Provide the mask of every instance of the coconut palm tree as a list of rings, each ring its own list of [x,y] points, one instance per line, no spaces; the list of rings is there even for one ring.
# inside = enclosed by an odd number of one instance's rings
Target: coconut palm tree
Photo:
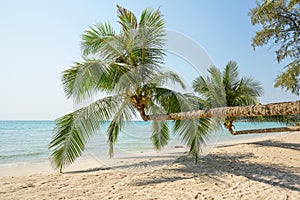
[[[205,77],[201,76],[195,79],[193,83],[193,87],[195,91],[201,95],[201,96],[207,103],[206,108],[226,107],[242,106],[257,105],[259,102],[258,97],[262,95],[263,90],[260,84],[251,78],[247,77],[239,78],[238,66],[236,62],[230,60],[225,67],[224,71],[222,72],[217,68],[213,66],[208,69],[209,76]],[[293,120],[292,118],[285,117],[281,115],[275,116],[258,116],[254,117],[242,118],[245,120],[254,122],[259,121],[273,121],[277,122],[286,123]],[[238,119],[242,119],[241,116],[233,116],[226,115],[224,118],[224,126],[228,129],[231,134],[236,134],[232,127],[234,127],[233,122]],[[247,133],[247,131],[244,131],[243,134]]]
[[[67,98],[73,98],[76,102],[80,102],[90,97],[97,92],[104,92],[106,96],[88,105],[57,119],[53,137],[49,145],[52,152],[50,158],[55,168],[61,170],[72,162],[84,152],[87,142],[97,131],[103,122],[109,121],[109,125],[106,131],[109,147],[109,155],[113,157],[113,145],[117,142],[118,136],[125,124],[138,114],[145,121],[149,120],[149,114],[177,112],[196,110],[202,108],[193,95],[180,93],[164,86],[167,82],[176,84],[184,88],[184,84],[176,73],[162,69],[165,37],[164,22],[159,10],[145,9],[138,20],[134,14],[121,6],[117,6],[117,14],[121,30],[117,34],[109,23],[101,23],[89,28],[82,36],[83,61],[75,63],[72,67],[64,71],[62,75],[62,81]],[[206,119],[175,121],[173,130],[189,148],[191,154],[197,158],[200,150],[200,146],[209,130],[210,121]],[[169,139],[169,127],[165,120],[153,121],[152,126],[153,131],[151,139],[155,148],[159,150],[167,144]]]
[[[194,91],[201,95],[201,97],[206,103],[206,109],[214,108],[218,109],[210,111],[212,114],[219,117],[223,117],[224,125],[232,135],[254,133],[273,132],[292,131],[297,130],[294,128],[284,127],[259,130],[248,130],[235,132],[233,129],[233,122],[238,119],[241,119],[252,122],[270,121],[285,124],[293,125],[297,122],[297,118],[295,114],[299,113],[300,107],[300,102],[288,102],[281,107],[281,104],[258,105],[259,103],[258,97],[262,94],[263,90],[260,84],[249,77],[239,77],[238,64],[233,61],[229,61],[226,65],[224,71],[222,72],[214,66],[208,68],[209,76],[205,77],[201,76],[195,79],[193,83]],[[289,117],[282,114],[284,114],[293,114]],[[209,118],[213,116],[205,116]],[[254,106],[248,106],[250,105],[256,105]],[[206,114],[210,112],[206,112]]]
[[[207,102],[207,107],[212,108],[228,106],[241,106],[254,105],[259,103],[258,98],[262,93],[262,88],[259,83],[248,77],[239,78],[238,66],[236,62],[230,60],[225,67],[223,73],[217,67],[213,66],[208,69],[209,76],[205,77],[201,76],[195,79],[193,83],[193,87],[195,92],[199,93],[203,99]],[[224,122],[224,126],[233,134],[233,123],[238,117],[225,116]]]

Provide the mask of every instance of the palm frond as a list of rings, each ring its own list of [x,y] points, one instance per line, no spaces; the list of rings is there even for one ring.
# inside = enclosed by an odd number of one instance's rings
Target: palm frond
[[[254,105],[259,103],[258,98],[262,93],[262,88],[260,84],[251,78],[245,77],[239,78],[239,74],[238,67],[237,63],[233,61],[229,61],[226,65],[224,71],[222,72],[217,68],[213,66],[208,69],[209,76],[205,77],[200,76],[194,81],[193,85],[194,91],[200,94],[202,98],[203,104],[206,108],[210,108],[226,106],[239,106]],[[217,119],[216,124],[220,124],[220,120],[224,122],[225,127],[230,131],[231,131],[233,127],[233,122],[238,118],[228,117]]]
[[[169,135],[169,129],[168,125],[166,121],[153,121],[152,124],[152,132],[151,139],[154,146],[156,150],[160,150],[165,146],[167,145],[170,138]]]
[[[82,36],[82,41],[81,45],[82,49],[84,55],[95,54],[97,54],[99,50],[100,50],[102,46],[107,44],[112,37],[115,36],[115,32],[110,23],[99,23],[92,27],[90,25],[89,29],[84,32]]]
[[[247,77],[243,77],[239,82],[234,90],[232,90],[232,92],[229,106],[236,106],[251,105],[259,104],[258,97],[262,95],[263,91],[261,84],[251,78]]]
[[[64,71],[62,75],[62,85],[63,83],[65,93],[68,98],[73,97],[76,102],[80,102],[98,92],[105,92],[109,93],[115,91],[117,86],[121,79],[125,77],[129,74],[130,68],[126,64],[122,63],[115,62],[111,63],[102,62],[101,60],[84,58],[84,62],[79,63],[75,63],[73,67]]]
[[[150,138],[156,150],[160,150],[165,146],[168,144],[170,138],[169,135],[169,124],[165,121],[152,121],[152,134]],[[164,113],[165,111],[163,108],[157,105],[152,102],[150,102],[148,108],[146,109],[148,113],[155,114]]]
[[[173,128],[175,134],[189,147],[191,155],[195,156],[195,160],[197,161],[199,156],[200,151],[205,138],[208,134],[214,127],[209,119],[201,119],[197,120],[189,120],[175,121]],[[167,112],[181,112],[195,110],[202,108],[204,106],[199,98],[193,95],[189,94],[183,94],[164,88],[156,88],[155,92],[159,98],[154,98],[155,102],[162,106]],[[162,124],[163,128],[161,131],[163,131],[160,136],[165,140],[161,141],[167,142],[166,138],[167,136],[165,127],[165,124]],[[158,137],[158,133],[157,135],[154,136]],[[159,141],[157,138],[157,143]]]
[[[151,93],[153,102],[163,107],[162,108],[167,111],[165,112],[172,113],[187,111],[190,111],[190,102],[188,102],[188,100],[184,95],[179,92],[174,91],[170,89],[161,87],[156,87],[154,88],[153,88]]]
[[[94,94],[95,92],[107,90],[111,90],[113,85],[112,83],[117,80],[113,80],[113,75],[109,65],[99,60],[91,59],[84,58],[84,62],[79,63],[79,62],[75,63],[73,67],[64,71],[62,75],[62,82],[66,96],[69,98],[72,96],[78,102]]]
[[[142,13],[140,19],[138,26],[139,26],[138,33],[138,40],[136,40],[139,48],[135,48],[138,52],[140,60],[140,65],[148,65],[148,66],[144,66],[145,70],[151,64],[150,69],[163,63],[163,56],[165,55],[165,51],[164,47],[166,39],[165,38],[166,35],[164,27],[164,21],[161,14],[159,10],[145,9]]]
[[[211,131],[216,130],[217,126],[216,121],[209,119],[197,119],[195,120],[176,120],[173,127],[173,130],[177,137],[179,137],[189,148],[190,154],[194,156],[196,162],[198,161],[199,155],[201,151],[201,147],[205,144],[205,139]],[[181,106],[184,104],[183,108],[183,111],[197,110],[205,108],[206,102],[204,104],[202,99],[192,94],[185,94],[179,97],[180,98]]]
[[[133,107],[132,106],[132,105],[125,101],[124,100],[120,106],[119,105],[117,111],[114,116],[107,129],[108,142],[109,146],[109,154],[112,158],[114,151],[113,145],[117,142],[118,136],[124,126],[126,121],[130,121],[132,120],[132,116],[135,116],[135,112]]]
[[[223,78],[222,74],[220,70],[214,66],[213,66],[208,69],[210,76],[205,77],[201,76],[195,79],[194,83],[193,84],[194,91],[200,94],[203,98],[209,102],[211,107],[221,107],[226,105],[227,104],[226,95],[226,91],[223,85]]]
[[[119,22],[123,29],[123,32],[125,32],[136,29],[137,27],[137,20],[134,14],[130,11],[118,5],[117,4],[117,8],[118,10],[117,15],[120,21]]]
[[[298,121],[299,123],[299,116],[295,115],[289,116],[283,115],[279,115],[281,116],[261,116],[255,117],[239,118],[245,121],[254,123],[269,122],[276,122],[276,123],[288,126],[295,125]]]
[[[156,27],[160,27],[164,26],[164,20],[162,18],[161,14],[159,10],[154,10],[149,8],[145,8],[147,9],[143,10],[140,18],[139,25],[141,27],[151,27],[155,26]]]
[[[175,123],[173,127],[173,129],[177,136],[179,136],[184,143],[189,147],[189,150],[190,154],[194,156],[196,162],[198,161],[199,155],[201,151],[201,147],[205,144],[205,139],[208,135],[211,129],[210,128],[210,120],[208,119],[200,119],[198,120],[187,120],[175,121]]]
[[[66,166],[74,162],[75,159],[81,155],[89,138],[97,131],[102,121],[105,121],[110,119],[116,111],[115,107],[116,108],[119,103],[120,98],[114,97],[107,97],[93,103],[86,107],[80,109],[72,113],[66,115],[56,120],[55,123],[54,135],[50,143],[49,142],[49,147],[52,151],[50,158],[54,167],[55,168],[61,170]]]
[[[159,47],[162,49],[165,42],[165,35],[166,37],[165,28],[165,24],[162,15],[159,10],[153,10],[148,8],[144,10],[143,10],[140,18],[139,25],[139,29],[141,30],[140,35],[141,38],[144,38],[144,43],[149,47]]]
[[[201,76],[195,79],[193,85],[194,91],[200,94],[207,101],[211,102],[211,107],[233,106],[252,105],[258,103],[258,97],[262,95],[263,91],[261,84],[248,77],[239,78],[238,66],[236,62],[230,60],[227,64],[222,74],[219,69],[215,67],[209,68],[209,72],[210,76],[206,77]]]
[[[194,80],[193,83],[193,87],[194,91],[198,93],[203,97],[208,98],[209,96],[210,91],[209,90],[208,83],[203,76],[200,76]]]
[[[184,83],[181,79],[179,75],[172,71],[166,70],[164,71],[159,71],[151,77],[151,79],[147,82],[148,84],[163,85],[168,84],[166,83],[171,82],[173,84],[179,84],[182,89],[185,89],[186,87]]]
[[[113,93],[120,93],[127,92],[135,93],[135,92],[140,86],[141,85],[140,78],[138,75],[136,70],[134,69],[129,69],[119,77],[117,82],[115,82]]]
[[[234,61],[229,61],[226,65],[223,74],[223,84],[225,87],[226,88],[231,88],[235,86],[239,81],[239,77],[238,66],[236,62]]]

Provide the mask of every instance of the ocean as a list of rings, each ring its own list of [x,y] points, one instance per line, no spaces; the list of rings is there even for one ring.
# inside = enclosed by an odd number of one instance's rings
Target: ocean
[[[22,165],[26,163],[36,163],[49,161],[50,150],[48,149],[48,145],[52,137],[54,125],[54,121],[0,121],[0,166],[17,165]],[[139,156],[139,153],[154,152],[150,139],[151,131],[151,122],[135,121],[131,122],[128,122],[119,136],[115,149],[116,154],[133,155]],[[100,157],[109,157],[108,152],[107,138],[105,133],[108,123],[105,123],[101,128],[89,142],[83,156],[89,155],[95,158]],[[211,134],[206,141],[207,146],[213,147],[225,141],[230,141],[249,138],[259,137],[266,134],[256,134],[236,136],[231,136],[225,129]],[[282,126],[283,125],[271,122],[258,123],[236,122],[236,130],[276,127]],[[184,144],[172,134],[171,135],[170,143],[166,148],[182,147]]]

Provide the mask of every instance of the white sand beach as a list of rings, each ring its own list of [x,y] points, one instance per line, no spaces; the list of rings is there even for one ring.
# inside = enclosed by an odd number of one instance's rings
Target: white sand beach
[[[196,166],[192,158],[185,154],[177,157],[183,149],[166,157],[136,159],[132,158],[113,167],[101,166],[95,161],[76,163],[62,174],[53,171],[48,164],[41,164],[34,167],[28,166],[22,166],[18,168],[9,167],[1,169],[0,180],[0,199],[127,199],[296,199],[300,199],[300,131],[277,136],[267,137],[259,140],[225,145],[214,149],[207,155],[201,158]]]

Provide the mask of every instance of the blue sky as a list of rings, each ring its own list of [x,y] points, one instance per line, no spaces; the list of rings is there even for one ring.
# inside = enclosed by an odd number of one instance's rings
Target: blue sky
[[[255,6],[255,0],[241,1],[232,0],[222,1],[217,0],[205,1],[156,0],[140,1],[78,1],[60,1],[56,0],[50,1],[29,0],[25,1],[10,0],[0,2],[0,57],[1,61],[0,86],[1,95],[0,102],[0,119],[54,119],[73,110],[73,104],[71,100],[66,100],[61,86],[60,77],[61,72],[71,66],[74,61],[81,61],[80,36],[89,26],[99,22],[110,21],[117,30],[116,3],[132,11],[138,16],[145,7],[159,8],[164,16],[167,28],[178,32],[192,39],[204,48],[216,66],[222,69],[229,60],[234,60],[239,63],[241,76],[250,76],[261,82],[265,90],[264,95],[261,99],[261,103],[295,100],[300,97],[273,88],[275,76],[282,70],[282,64],[276,64],[274,50],[270,46],[259,48],[254,51],[251,46],[251,39],[258,28],[251,25],[248,13],[250,8]],[[168,66],[178,67],[189,64],[183,60],[169,56],[166,60]]]

